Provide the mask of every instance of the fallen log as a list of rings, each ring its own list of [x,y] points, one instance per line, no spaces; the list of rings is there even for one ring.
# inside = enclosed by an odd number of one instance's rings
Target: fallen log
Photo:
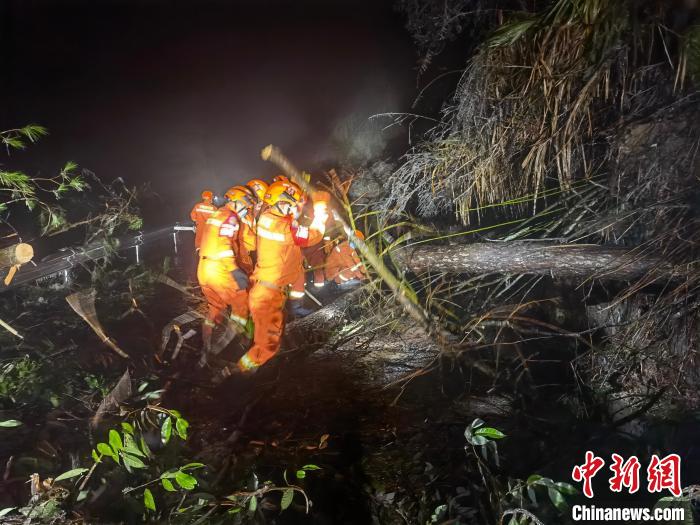
[[[557,278],[565,278],[631,280],[653,273],[657,275],[672,276],[674,272],[673,266],[659,256],[651,255],[638,248],[592,245],[557,244],[541,242],[514,241],[508,242],[449,245],[424,244],[397,249],[392,254],[396,263],[404,269],[414,273],[433,272],[477,274],[498,273],[547,275]]]
[[[22,265],[31,261],[34,255],[33,247],[29,244],[23,243],[19,243],[6,248],[0,249],[0,268],[3,269],[7,268],[7,273],[3,281],[6,287],[11,283],[15,273],[19,270]]]
[[[307,351],[313,351],[325,343],[345,324],[351,321],[356,311],[360,308],[358,304],[364,290],[360,288],[351,292],[338,297],[334,301],[309,315],[288,324],[285,330],[284,341],[286,349],[293,350],[300,347]]]

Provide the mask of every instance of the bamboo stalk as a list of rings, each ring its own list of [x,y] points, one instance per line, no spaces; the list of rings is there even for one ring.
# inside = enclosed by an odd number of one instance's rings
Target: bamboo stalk
[[[428,314],[421,306],[411,300],[405,286],[391,271],[374,251],[361,239],[354,234],[354,230],[343,216],[341,207],[335,201],[335,197],[331,196],[330,210],[334,217],[341,225],[348,240],[353,243],[386,284],[395,294],[398,301],[408,314],[418,322],[427,331],[432,332]],[[314,191],[314,187],[306,181],[302,174],[276,146],[269,145],[260,152],[263,160],[270,161],[284,171],[294,183],[298,184],[310,196]]]

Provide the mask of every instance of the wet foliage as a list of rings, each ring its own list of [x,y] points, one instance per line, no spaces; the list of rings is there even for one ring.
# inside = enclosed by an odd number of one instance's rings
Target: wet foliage
[[[214,385],[215,368],[199,370],[198,312],[204,308],[192,277],[192,260],[170,266],[159,251],[139,266],[118,254],[72,273],[68,281],[58,276],[0,297],[1,316],[23,337],[0,331],[0,516],[9,523],[488,523],[531,524],[568,522],[570,505],[586,500],[571,483],[571,468],[587,449],[647,458],[672,451],[687,459],[683,495],[672,503],[689,509],[697,503],[697,436],[698,222],[697,23],[690,15],[678,18],[664,2],[558,1],[489,5],[485,2],[399,2],[424,58],[421,73],[448,43],[469,30],[476,49],[438,125],[402,159],[370,159],[362,147],[362,162],[313,179],[333,193],[351,226],[365,230],[368,251],[376,256],[371,283],[362,291],[323,294],[324,309],[289,327],[282,353],[255,375]],[[486,242],[539,241],[625,245],[643,255],[660,252],[669,266],[632,282],[606,279],[605,272],[585,280],[523,275],[410,274],[392,261],[392,251],[415,243],[461,243],[476,239]],[[33,211],[43,234],[77,232],[89,242],[141,227],[134,193],[118,182],[107,187],[69,163],[55,178],[42,180],[12,170],[0,171],[0,184],[13,203]],[[46,133],[32,126],[0,134],[7,148],[22,148]],[[601,480],[601,503],[656,504],[656,496],[612,497]],[[218,358],[233,361],[245,348],[236,340]],[[67,206],[71,198],[85,200],[82,208]]]

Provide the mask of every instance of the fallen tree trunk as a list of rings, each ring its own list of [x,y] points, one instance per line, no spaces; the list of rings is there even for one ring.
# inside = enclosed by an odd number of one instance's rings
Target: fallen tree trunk
[[[392,254],[397,264],[404,269],[416,273],[431,271],[436,272],[477,274],[498,273],[549,275],[556,278],[593,278],[627,280],[639,278],[651,273],[659,275],[672,276],[674,268],[661,257],[649,255],[638,248],[612,246],[557,244],[537,242],[513,241],[511,242],[463,244],[459,245],[434,245],[426,244],[398,249]]]
[[[316,367],[321,360],[325,365],[343,373],[347,377],[351,377],[363,387],[374,390],[383,388],[433,363],[440,353],[440,347],[407,317],[406,330],[401,330],[391,333],[381,331],[366,333],[356,324],[362,310],[360,303],[365,290],[361,288],[337,298],[331,303],[304,318],[289,323],[285,331],[285,339],[281,355],[291,359],[287,363],[298,362],[300,354],[313,357]]]
[[[288,324],[285,330],[285,347],[291,350],[302,348],[307,351],[313,351],[324,344],[346,323],[351,321],[354,313],[359,309],[358,303],[364,290],[360,288],[349,293],[342,295],[320,309],[305,317],[294,321]]]

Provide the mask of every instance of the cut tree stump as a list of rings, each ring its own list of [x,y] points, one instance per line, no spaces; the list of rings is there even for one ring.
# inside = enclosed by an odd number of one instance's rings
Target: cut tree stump
[[[29,244],[25,243],[19,243],[0,250],[0,269],[7,269],[4,279],[5,286],[9,285],[16,273],[22,265],[32,260],[34,253],[33,247]]]
[[[33,259],[34,253],[32,246],[26,243],[20,243],[1,249],[0,250],[0,268],[7,268],[11,266],[25,264]]]

